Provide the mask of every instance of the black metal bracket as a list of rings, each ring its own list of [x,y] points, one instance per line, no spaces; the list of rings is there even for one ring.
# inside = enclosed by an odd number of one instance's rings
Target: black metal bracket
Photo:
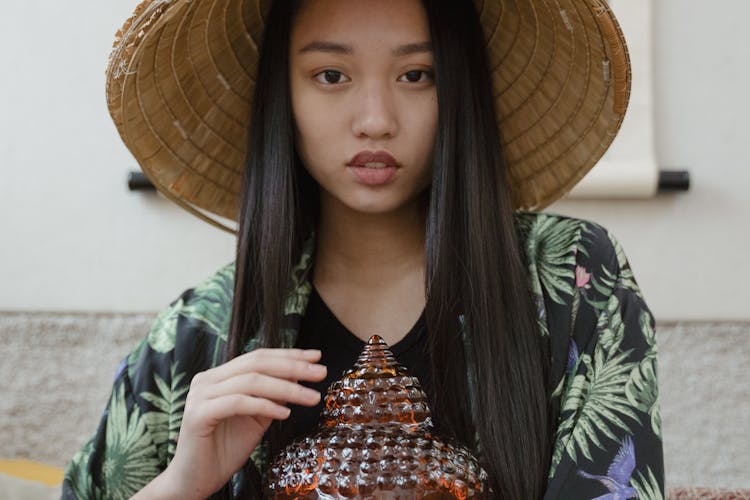
[[[131,191],[155,191],[155,187],[146,176],[146,175],[141,172],[136,171],[132,171],[128,173],[127,180],[128,189]]]
[[[659,174],[658,189],[659,193],[682,191],[689,191],[690,187],[690,175],[688,171],[684,170],[660,170]]]

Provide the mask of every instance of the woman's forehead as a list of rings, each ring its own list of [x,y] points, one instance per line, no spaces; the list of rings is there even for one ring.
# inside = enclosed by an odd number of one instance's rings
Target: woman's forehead
[[[292,31],[292,47],[298,50],[303,47],[315,42],[334,42],[355,49],[360,45],[399,46],[429,41],[429,27],[425,11],[420,0],[306,0],[302,5],[295,19]]]

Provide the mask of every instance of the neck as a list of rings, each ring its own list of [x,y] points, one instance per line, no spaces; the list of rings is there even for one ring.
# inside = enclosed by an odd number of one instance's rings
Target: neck
[[[350,285],[371,289],[386,287],[391,283],[402,281],[408,276],[424,276],[425,226],[425,212],[424,203],[421,199],[397,211],[383,214],[368,214],[354,211],[330,197],[321,196],[321,204],[314,272],[314,283],[318,288],[340,281],[343,276]]]

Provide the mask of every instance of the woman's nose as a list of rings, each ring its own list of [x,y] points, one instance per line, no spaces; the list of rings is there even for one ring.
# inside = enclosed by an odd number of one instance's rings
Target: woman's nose
[[[371,84],[364,88],[359,98],[359,106],[356,107],[352,127],[355,136],[376,139],[389,138],[394,136],[398,130],[398,123],[393,95],[387,84]]]

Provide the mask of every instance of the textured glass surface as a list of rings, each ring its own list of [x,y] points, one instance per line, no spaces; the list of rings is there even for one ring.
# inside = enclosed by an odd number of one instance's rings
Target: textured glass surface
[[[475,499],[487,497],[487,475],[470,452],[434,434],[429,405],[417,379],[409,376],[406,369],[398,363],[384,341],[378,336],[372,336],[353,368],[328,388],[319,428],[316,432],[293,443],[280,453],[271,467],[265,489],[266,497],[276,499],[331,499],[354,498],[390,499]]]

